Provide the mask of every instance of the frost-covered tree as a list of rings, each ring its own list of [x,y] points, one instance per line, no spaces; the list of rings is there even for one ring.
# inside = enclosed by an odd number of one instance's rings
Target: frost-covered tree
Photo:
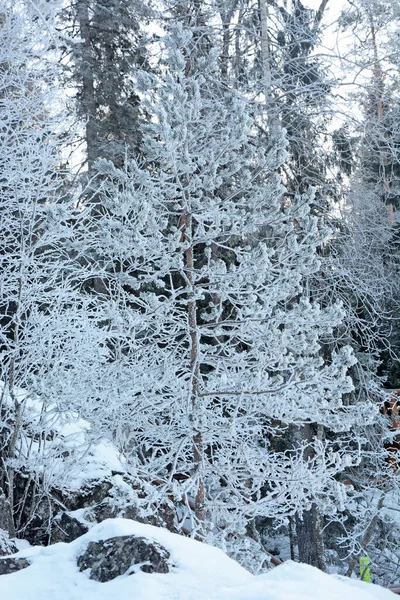
[[[0,14],[0,147],[1,179],[0,209],[1,215],[0,258],[0,488],[7,498],[11,514],[11,532],[21,534],[36,518],[38,504],[54,485],[60,488],[66,485],[72,468],[77,468],[77,458],[87,447],[83,441],[81,448],[69,446],[65,423],[79,419],[78,408],[97,394],[93,384],[99,377],[99,366],[106,355],[101,346],[102,329],[94,327],[100,316],[100,309],[79,291],[86,275],[77,262],[78,256],[71,254],[73,212],[65,196],[65,179],[61,159],[62,154],[60,116],[55,110],[56,72],[50,58],[49,49],[54,40],[37,32],[50,22],[51,15],[40,11],[38,6],[15,5],[12,1],[3,3]]]
[[[354,410],[343,399],[353,388],[347,372],[355,360],[346,346],[325,361],[320,352],[321,341],[344,317],[339,305],[322,308],[311,301],[303,280],[320,269],[316,251],[328,234],[319,230],[317,218],[310,215],[311,191],[288,201],[276,171],[286,156],[282,135],[267,152],[256,146],[246,102],[238,93],[218,88],[218,60],[214,52],[198,57],[190,30],[177,26],[167,38],[168,71],[161,80],[143,73],[139,79],[152,121],[143,129],[145,165],[130,163],[123,171],[102,160],[97,167],[104,177],[99,199],[105,209],[99,221],[99,205],[95,209],[96,228],[87,227],[85,245],[104,257],[100,266],[112,299],[110,310],[110,344],[114,353],[115,385],[113,403],[99,404],[95,420],[118,441],[136,472],[158,490],[153,499],[169,497],[175,501],[177,526],[216,540],[245,532],[246,525],[256,516],[285,516],[319,498],[327,508],[338,488],[334,476],[355,459],[346,455],[346,449],[317,439],[280,451],[280,438],[290,424],[317,423],[336,431],[349,430],[356,419],[365,418],[365,405]]]
[[[71,89],[76,90],[76,105],[77,113],[84,123],[83,141],[87,156],[87,165],[90,173],[95,160],[100,157],[109,159],[119,166],[123,164],[126,153],[138,153],[140,143],[140,134],[139,125],[142,117],[139,97],[134,87],[134,73],[137,68],[150,68],[147,63],[146,38],[143,32],[143,25],[151,11],[145,4],[131,0],[73,0],[67,4],[62,13],[62,28],[64,43],[65,84],[71,94]]]
[[[349,123],[338,140],[338,148],[343,159],[339,167],[342,179],[343,201],[336,239],[327,258],[328,285],[323,281],[319,289],[344,300],[347,316],[341,335],[351,343],[359,361],[352,374],[355,385],[354,401],[368,396],[380,406],[389,395],[384,388],[396,386],[395,377],[398,352],[394,333],[398,327],[398,251],[396,247],[396,211],[398,192],[398,162],[396,113],[398,84],[391,74],[390,64],[394,54],[389,43],[395,29],[397,2],[391,3],[379,0],[348,3],[340,21],[343,26],[356,32],[357,59],[357,82],[361,87],[360,106],[364,118],[357,124],[349,109]],[[343,513],[341,521],[341,543],[351,555],[349,573],[355,568],[359,553],[368,554],[378,562],[383,562],[382,545],[377,553],[373,548],[385,529],[388,518],[383,505],[397,487],[396,474],[388,454],[393,451],[393,439],[396,433],[389,419],[382,416],[375,421],[375,427],[359,427],[358,438],[364,440],[365,455],[358,468],[349,471],[349,480],[354,484],[353,499],[347,508],[352,516],[349,520]],[[355,98],[347,103],[350,110]],[[387,539],[387,553],[391,542]]]

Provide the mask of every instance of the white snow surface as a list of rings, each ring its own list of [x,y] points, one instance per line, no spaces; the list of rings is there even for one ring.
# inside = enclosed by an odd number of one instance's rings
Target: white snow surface
[[[205,600],[394,600],[395,596],[389,591],[374,585],[336,576],[327,575],[307,565],[288,562],[261,576],[254,576],[224,554],[221,550],[169,532],[163,529],[125,519],[108,519],[93,527],[87,534],[68,544],[59,543],[46,547],[32,547],[21,551],[15,556],[26,557],[32,562],[31,566],[16,573],[0,576],[0,600]],[[90,580],[87,572],[79,572],[76,562],[78,556],[84,552],[88,543],[124,535],[139,535],[158,542],[169,550],[173,566],[169,574],[148,574],[141,572],[120,576],[109,582],[101,583]]]

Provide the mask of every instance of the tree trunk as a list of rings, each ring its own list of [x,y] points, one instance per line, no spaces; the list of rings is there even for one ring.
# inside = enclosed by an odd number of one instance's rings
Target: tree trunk
[[[77,18],[79,25],[79,31],[82,39],[81,62],[81,80],[82,84],[81,103],[81,109],[83,114],[86,119],[85,133],[87,150],[87,160],[89,176],[91,175],[93,164],[97,157],[98,150],[97,145],[96,110],[96,104],[94,82],[93,60],[90,38],[91,40],[89,5],[89,0],[79,0],[77,8]]]
[[[194,266],[194,261],[192,239],[192,217],[186,208],[183,221],[183,238],[188,244],[185,254],[185,276],[187,280],[189,290],[188,295],[187,313],[190,342],[190,400],[193,424],[193,452],[194,474],[196,481],[197,489],[195,493],[195,515],[198,527],[201,529],[205,519],[205,511],[204,507],[205,499],[205,490],[202,470],[204,457],[203,454],[203,437],[198,420],[199,416],[199,386],[200,366],[199,353],[200,339],[197,324],[197,305],[194,290],[194,280],[193,276]]]
[[[302,516],[296,515],[296,528],[298,547],[299,561],[316,567],[323,571],[327,570],[324,558],[324,549],[322,532],[321,521],[316,504],[313,504],[310,510],[304,511]]]
[[[326,570],[324,555],[324,549],[321,520],[317,506],[314,502],[310,509],[296,514],[296,529],[299,557],[299,561],[316,567],[324,571]],[[311,460],[313,456],[313,451],[310,445],[312,441],[317,435],[315,428],[312,424],[304,424],[304,425],[292,427],[292,434],[293,444],[295,448],[300,445],[305,443],[304,460]]]
[[[192,442],[193,454],[194,478],[197,487],[194,500],[194,512],[196,519],[196,529],[200,531],[198,538],[202,539],[202,531],[205,519],[205,490],[203,468],[204,461],[203,434],[201,430],[199,398],[200,356],[200,337],[197,320],[197,304],[195,296],[194,277],[194,254],[192,234],[193,226],[193,220],[190,203],[190,195],[185,193],[185,202],[181,218],[181,241],[186,243],[186,250],[184,251],[185,265],[184,275],[186,280],[188,290],[187,305],[187,320],[189,336],[190,358],[190,375],[189,386],[192,426],[193,424],[193,437]],[[192,67],[191,59],[187,56],[186,61],[185,77],[189,79]],[[200,10],[196,11],[196,20],[199,16]]]
[[[279,116],[272,92],[272,79],[271,64],[270,49],[268,29],[268,20],[269,16],[268,12],[268,8],[266,0],[260,0],[261,43],[261,48],[263,71],[263,89],[265,98],[266,110],[268,121],[270,140],[274,140],[277,138],[279,129]]]
[[[229,53],[231,39],[232,35],[230,29],[232,19],[238,3],[238,0],[233,0],[228,10],[225,4],[225,0],[219,8],[219,13],[221,18],[222,24],[222,44],[221,67],[220,66],[222,82],[226,82],[228,77]]]
[[[384,86],[384,76],[382,66],[379,58],[376,31],[373,15],[369,9],[368,11],[370,28],[374,57],[374,65],[373,78],[375,91],[376,107],[376,113],[378,124],[382,123],[384,116],[384,104],[383,100]],[[389,202],[390,184],[388,174],[388,169],[389,159],[386,152],[382,151],[381,155],[379,156],[381,175],[383,183],[383,191],[387,212],[388,220],[391,225],[393,225],[395,220],[393,208],[393,204]],[[386,131],[384,133],[385,140],[388,136]]]

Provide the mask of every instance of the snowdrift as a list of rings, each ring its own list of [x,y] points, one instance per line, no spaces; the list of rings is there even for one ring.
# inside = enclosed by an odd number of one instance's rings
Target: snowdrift
[[[33,547],[21,551],[12,557],[23,557],[32,563],[29,567],[14,573],[0,576],[0,600],[204,600],[394,600],[395,596],[389,591],[377,586],[341,577],[329,576],[309,566],[289,562],[262,576],[253,576],[218,549],[171,533],[166,530],[124,519],[109,519],[91,528],[89,532],[71,543],[59,543],[46,547]],[[80,572],[76,561],[85,551],[89,543],[116,537],[130,535],[143,537],[152,542],[157,542],[170,552],[171,572],[166,574],[136,572],[131,575],[122,575],[104,584],[90,579],[88,571]]]

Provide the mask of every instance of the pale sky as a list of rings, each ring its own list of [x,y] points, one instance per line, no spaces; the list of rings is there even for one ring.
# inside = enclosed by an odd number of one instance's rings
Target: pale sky
[[[302,2],[306,7],[314,9],[318,9],[321,3],[321,0],[302,0]],[[334,6],[336,10],[338,8],[339,8],[344,5],[346,0],[330,0],[327,5],[331,10]]]
[[[325,10],[324,17],[323,21],[326,26],[333,25],[337,20],[342,10],[345,6],[347,4],[347,0],[329,0]],[[302,0],[302,3],[307,7],[316,10],[318,9],[321,3],[321,0]],[[330,32],[330,27],[328,29],[325,42],[328,46],[334,44],[336,41],[336,37],[333,32]]]

